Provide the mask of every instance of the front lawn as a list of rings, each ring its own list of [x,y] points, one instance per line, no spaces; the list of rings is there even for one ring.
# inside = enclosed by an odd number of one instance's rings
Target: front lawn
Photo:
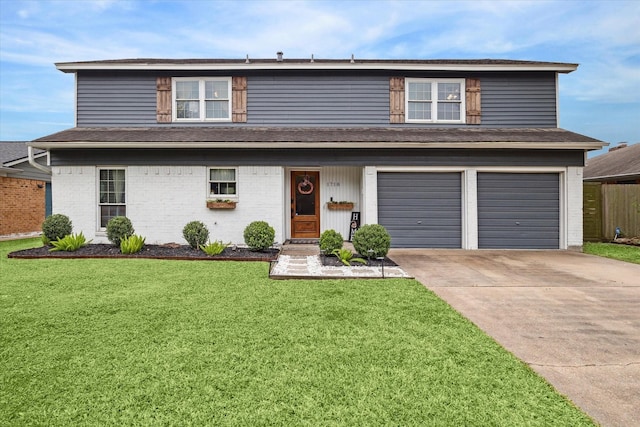
[[[583,252],[586,253],[600,256],[619,260],[633,263],[640,264],[640,247],[609,243],[597,243],[585,242],[583,246]]]
[[[570,426],[593,425],[590,419],[552,389],[546,382],[416,281],[403,279],[383,280],[269,281],[268,264],[200,261],[39,259],[35,260],[6,259],[7,252],[35,245],[37,240],[0,243],[0,425],[94,426],[113,425],[436,425]]]

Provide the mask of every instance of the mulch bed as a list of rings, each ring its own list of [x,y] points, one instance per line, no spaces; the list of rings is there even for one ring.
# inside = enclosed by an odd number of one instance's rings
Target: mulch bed
[[[320,256],[321,262],[323,266],[327,266],[344,267],[345,265],[335,256],[329,256],[322,254]],[[357,254],[353,254],[355,258],[362,258],[368,261],[367,264],[362,264],[357,262],[353,262],[350,266],[368,266],[377,267],[382,266],[382,260],[374,259],[368,259]],[[384,266],[397,266],[397,264],[389,258],[385,257],[384,260]]]
[[[246,248],[236,248],[228,247],[220,255],[210,256],[202,251],[194,249],[187,245],[170,244],[160,245],[145,245],[141,251],[135,254],[123,255],[114,245],[104,244],[89,244],[74,252],[56,251],[50,252],[51,246],[47,246],[17,251],[8,254],[9,258],[33,259],[38,258],[141,258],[187,260],[222,260],[245,261],[262,261],[271,262],[277,259],[280,250],[270,249],[262,252],[252,251]]]

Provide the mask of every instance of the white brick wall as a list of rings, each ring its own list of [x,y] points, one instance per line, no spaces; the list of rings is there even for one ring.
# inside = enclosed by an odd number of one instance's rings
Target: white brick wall
[[[74,233],[83,232],[87,240],[94,239],[95,244],[100,242],[95,235],[97,218],[96,213],[97,198],[96,193],[96,167],[57,167],[53,166],[51,179],[52,185],[52,210],[54,214],[65,214],[71,219]]]
[[[581,250],[583,243],[583,167],[568,167],[565,176],[565,183],[567,206],[566,210],[567,214],[567,247],[564,249],[576,249]]]

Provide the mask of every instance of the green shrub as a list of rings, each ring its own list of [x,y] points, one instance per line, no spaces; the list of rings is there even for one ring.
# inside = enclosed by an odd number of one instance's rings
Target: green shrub
[[[184,238],[192,248],[197,249],[202,245],[206,243],[209,238],[209,231],[205,225],[205,224],[200,221],[190,221],[183,229],[183,236]]]
[[[320,250],[326,254],[334,254],[335,251],[341,249],[343,246],[344,241],[343,237],[340,233],[336,231],[331,229],[325,231],[321,234],[319,242]]]
[[[258,251],[265,250],[274,244],[275,238],[275,230],[266,221],[254,221],[247,226],[244,231],[244,239],[245,243],[251,250]]]
[[[200,245],[200,249],[206,253],[208,255],[212,256],[217,255],[223,252],[225,248],[229,246],[230,243],[224,243],[221,241],[216,241],[214,242],[210,242],[206,245]]]
[[[43,238],[43,243],[48,244],[53,241],[63,238],[72,233],[72,223],[68,216],[61,214],[54,214],[47,217],[42,224]]]
[[[134,254],[140,252],[143,247],[145,242],[145,238],[139,235],[132,235],[126,237],[121,240],[120,245],[120,250],[122,254]]]
[[[391,238],[388,232],[383,226],[376,224],[369,224],[363,226],[354,233],[353,240],[353,245],[357,253],[368,258],[373,257],[385,257],[389,250],[391,242]],[[369,254],[368,250],[373,250],[373,252]]]
[[[333,254],[337,256],[344,265],[350,266],[352,262],[357,262],[366,265],[367,261],[361,258],[354,258],[352,251],[346,248],[342,248],[340,249],[333,250]]]
[[[49,251],[62,251],[73,252],[84,246],[88,243],[85,237],[82,232],[78,234],[70,234],[51,242],[52,247]]]
[[[130,236],[134,234],[134,230],[133,226],[131,222],[127,217],[123,216],[117,216],[112,218],[111,218],[107,224],[106,230],[107,232],[107,237],[115,246],[120,247],[121,241],[125,238]]]

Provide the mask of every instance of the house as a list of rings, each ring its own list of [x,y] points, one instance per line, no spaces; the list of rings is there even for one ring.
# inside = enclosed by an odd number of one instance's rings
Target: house
[[[352,211],[328,209],[331,201],[350,201],[362,224],[380,223],[390,231],[393,247],[459,248],[573,248],[582,246],[582,176],[586,151],[601,148],[604,142],[558,128],[558,74],[576,71],[578,64],[507,60],[359,60],[285,59],[280,51],[274,59],[131,59],[57,63],[58,70],[76,75],[76,127],[31,141],[28,146],[49,151],[53,186],[53,211],[70,216],[76,229],[95,242],[106,242],[105,227],[111,216],[126,215],[149,243],[184,242],[181,229],[189,221],[200,220],[209,227],[212,239],[242,243],[244,226],[255,220],[265,220],[276,229],[276,241],[318,238],[323,230],[334,229],[348,237]],[[234,209],[208,209],[207,200],[237,201]]]
[[[51,214],[51,190],[50,175],[29,164],[27,155],[28,151],[26,142],[9,141],[0,143],[0,238],[10,237],[39,232],[46,215]],[[47,155],[46,151],[39,150],[34,155],[34,160],[44,168],[47,162]]]

